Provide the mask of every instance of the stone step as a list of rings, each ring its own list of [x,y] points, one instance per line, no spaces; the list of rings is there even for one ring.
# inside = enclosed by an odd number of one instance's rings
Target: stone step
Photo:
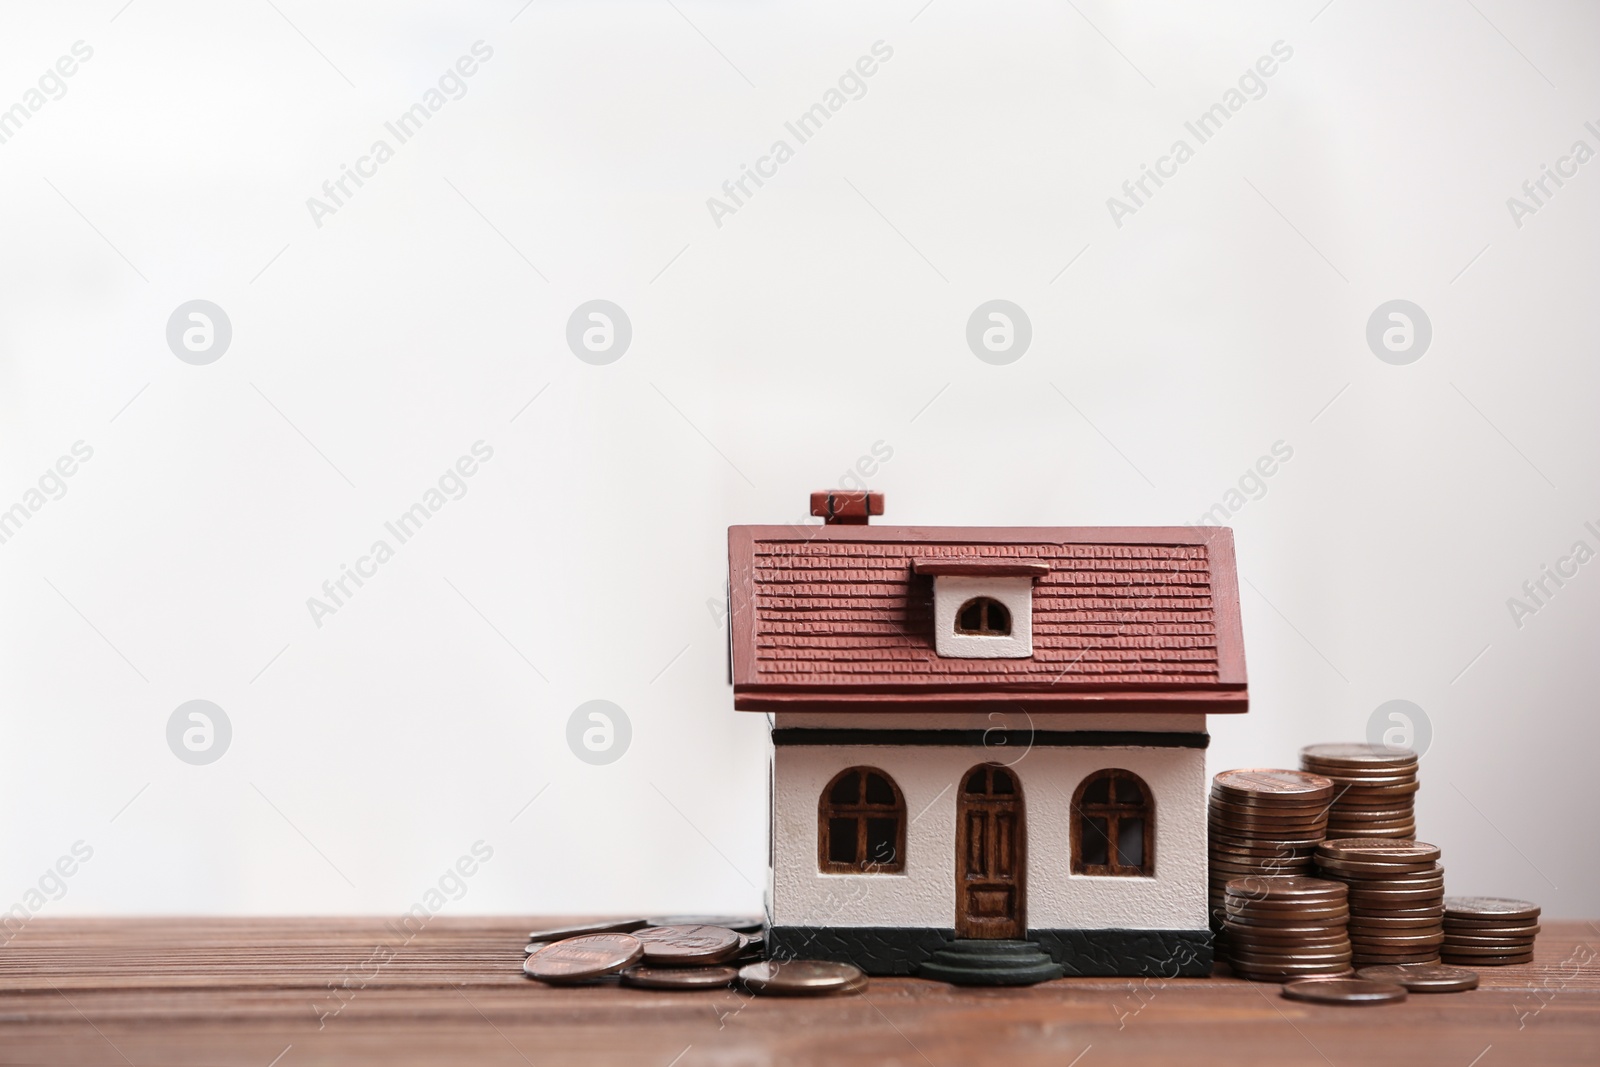
[[[1037,944],[1025,941],[964,939],[949,942],[919,967],[919,977],[961,985],[1027,985],[1062,977],[1063,968],[1052,960]]]

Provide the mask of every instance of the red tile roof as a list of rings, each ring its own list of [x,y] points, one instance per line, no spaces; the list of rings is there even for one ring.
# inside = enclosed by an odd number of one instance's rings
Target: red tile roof
[[[1120,710],[1221,712],[1246,710],[1247,698],[1232,532],[1225,528],[940,528],[852,526],[740,526],[729,528],[732,668],[736,707],[742,710],[967,710],[1023,706],[1042,711]],[[1033,580],[1033,656],[1025,659],[944,658],[935,653],[932,629],[932,578],[915,572],[939,561],[961,561],[964,571],[983,561],[1048,562],[1049,570]]]

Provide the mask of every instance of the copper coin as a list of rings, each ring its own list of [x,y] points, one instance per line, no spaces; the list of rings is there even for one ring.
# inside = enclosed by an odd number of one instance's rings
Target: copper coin
[[[1442,935],[1452,945],[1500,945],[1509,949],[1525,950],[1533,948],[1533,938],[1524,934],[1492,934],[1488,937],[1471,934],[1460,934],[1452,929],[1447,929]]]
[[[750,990],[757,993],[771,995],[809,996],[857,992],[866,987],[867,978],[861,970],[849,964],[829,961],[783,960],[749,964],[739,970],[739,977]]]
[[[1311,877],[1297,876],[1238,879],[1229,883],[1231,891],[1237,885],[1236,891],[1241,895],[1255,894],[1274,899],[1343,899],[1348,890],[1340,883]]]
[[[1356,860],[1367,862],[1388,862],[1411,863],[1439,861],[1441,851],[1437,845],[1413,840],[1396,840],[1383,842],[1349,839],[1331,839],[1323,842],[1319,850],[1334,858]]]
[[[550,983],[579,982],[618,971],[638,961],[643,953],[643,946],[639,939],[629,934],[597,934],[574,937],[552,943],[526,959],[524,969],[527,976]]]
[[[1486,945],[1464,944],[1454,940],[1444,941],[1442,950],[1447,950],[1451,955],[1464,956],[1520,955],[1532,951],[1533,945],[1527,942],[1519,943],[1506,943],[1495,945]]]
[[[1338,973],[1354,966],[1352,954],[1348,951],[1342,953],[1252,952],[1230,949],[1226,960],[1237,969],[1262,971],[1271,970],[1287,974],[1298,973]]]
[[[1369,949],[1390,948],[1400,951],[1415,951],[1427,948],[1436,948],[1444,943],[1443,933],[1393,934],[1394,933],[1374,934],[1358,931],[1350,934],[1352,942]]]
[[[1463,965],[1474,967],[1512,965],[1531,963],[1534,957],[1532,952],[1514,956],[1492,957],[1458,956],[1446,952],[1441,954],[1441,958],[1445,963]]]
[[[1308,977],[1336,977],[1354,974],[1354,970],[1350,963],[1338,964],[1297,965],[1289,967],[1264,967],[1252,964],[1234,964],[1230,962],[1229,966],[1237,976],[1255,981],[1286,982]]]
[[[742,946],[743,940],[740,934],[728,928],[706,925],[679,925],[646,928],[634,934],[643,944],[643,958],[649,964],[657,966],[689,966],[720,963],[734,956]]]
[[[1281,994],[1286,998],[1325,1004],[1372,1004],[1404,1001],[1407,997],[1407,990],[1401,984],[1357,978],[1325,978],[1321,979],[1304,979],[1286,984]]]
[[[1525,926],[1490,926],[1477,923],[1462,923],[1450,917],[1450,912],[1445,912],[1445,933],[1454,933],[1469,937],[1527,937],[1531,940],[1543,928],[1536,923],[1529,923]]]
[[[683,915],[650,918],[645,925],[656,927],[685,926],[709,926],[720,927],[740,932],[748,932],[762,929],[766,920],[761,916],[708,916]]]
[[[1348,924],[1352,933],[1377,934],[1425,929],[1439,929],[1438,919],[1423,918],[1419,919],[1405,918],[1396,919],[1378,918],[1362,915],[1352,915]]]
[[[630,933],[646,925],[645,919],[628,919],[605,921],[533,930],[528,936],[530,942],[553,942],[573,937],[606,933]]]
[[[1409,748],[1357,743],[1321,743],[1304,746],[1300,751],[1301,757],[1360,767],[1419,763],[1419,754]]]
[[[621,984],[643,988],[658,989],[700,989],[724,987],[730,985],[739,975],[735,968],[727,966],[683,967],[653,967],[646,965],[636,965],[621,972]]]
[[[1221,772],[1213,778],[1214,788],[1227,795],[1256,796],[1266,794],[1311,800],[1333,795],[1334,783],[1325,777],[1301,771],[1284,769],[1240,769]]]
[[[1241,947],[1251,951],[1350,951],[1351,941],[1342,929],[1312,934],[1289,934],[1248,930],[1226,925],[1222,933],[1228,947]]]
[[[1540,915],[1541,907],[1531,902],[1506,898],[1480,897],[1449,897],[1445,902],[1448,915],[1455,918],[1493,919],[1500,920],[1535,919]]]

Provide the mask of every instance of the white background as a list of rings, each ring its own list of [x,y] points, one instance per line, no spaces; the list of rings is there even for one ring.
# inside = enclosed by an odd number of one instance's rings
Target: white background
[[[1590,563],[1518,628],[1506,602],[1600,520],[1594,404],[1599,162],[1591,162],[1518,228],[1505,201],[1600,123],[1599,12],[1584,3],[1074,4],[562,3],[342,4],[112,0],[90,4],[8,3],[0,13],[0,107],[12,106],[80,39],[94,56],[0,148],[0,509],[14,504],[79,439],[95,454],[0,550],[0,909],[18,900],[80,838],[95,852],[41,912],[402,912],[480,838],[494,850],[450,912],[754,910],[765,867],[765,721],[731,711],[719,618],[728,524],[790,521],[881,440],[894,452],[872,479],[894,523],[1083,525],[1193,523],[1281,440],[1294,454],[1235,515],[1253,710],[1214,722],[1210,768],[1293,765],[1302,743],[1363,739],[1376,706],[1403,697],[1429,716],[1420,835],[1443,846],[1451,891],[1532,897],[1552,916],[1600,915],[1596,693],[1600,563]],[[319,629],[305,604],[479,439],[495,450],[467,487]],[[1294,55],[1139,211],[1115,226],[1106,204],[1281,39]],[[320,228],[306,205],[480,39],[494,56]],[[1015,301],[1032,319],[1032,347],[1007,367],[979,362],[964,340],[968,315],[994,297]],[[632,719],[632,746],[617,763],[592,767],[567,748],[567,716],[589,699],[614,700]],[[1368,315],[1396,297],[1417,302],[1433,322],[1432,347],[1406,367],[1380,362],[1364,340]],[[626,309],[634,341],[617,363],[589,366],[566,348],[567,317],[595,297]],[[167,717],[187,699],[216,701],[234,727],[222,760],[191,767],[167,748]],[[168,315],[197,297],[226,309],[234,339],[220,360],[193,367],[167,349]],[[784,131],[880,39],[894,54],[808,144]],[[706,201],[782,136],[795,157],[718,227]]]

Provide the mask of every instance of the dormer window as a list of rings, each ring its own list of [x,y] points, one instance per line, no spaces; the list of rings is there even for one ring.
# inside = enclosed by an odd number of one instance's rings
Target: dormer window
[[[1032,596],[1034,579],[1049,572],[1049,564],[1042,560],[1007,557],[955,556],[919,558],[912,563],[915,574],[933,576],[935,650],[943,658],[1027,658],[1032,656]]]
[[[961,606],[956,617],[956,632],[960,634],[1003,637],[1011,635],[1011,619],[1009,611],[998,601],[988,597],[976,597]]]

